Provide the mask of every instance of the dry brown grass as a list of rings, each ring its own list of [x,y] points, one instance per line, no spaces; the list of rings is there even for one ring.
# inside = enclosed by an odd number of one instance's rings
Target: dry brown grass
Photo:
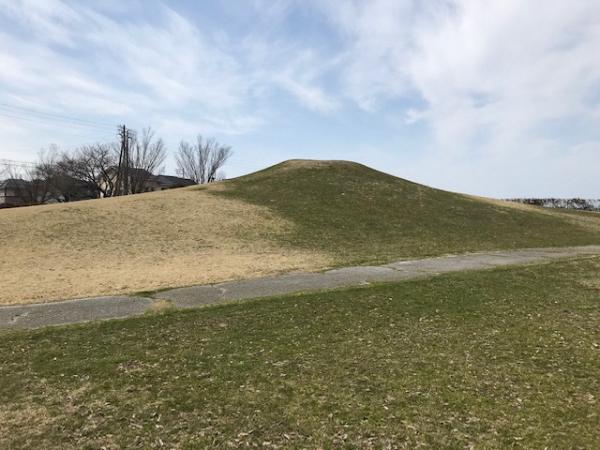
[[[577,282],[582,288],[593,291],[600,292],[600,257],[592,257],[588,259],[587,263],[593,270],[582,271],[577,275],[576,280]]]
[[[104,295],[123,294],[254,277],[294,270],[316,270],[332,266],[380,262],[403,258],[487,249],[596,243],[600,230],[600,214],[581,214],[544,210],[519,204],[474,197],[468,202],[461,196],[431,189],[390,177],[351,162],[292,160],[235,182],[116,198],[0,211],[0,304],[15,304]],[[512,221],[508,207],[536,212]],[[572,227],[562,219],[581,226]],[[482,202],[496,204],[491,209]],[[551,215],[562,220],[546,220]],[[345,192],[337,194],[343,184]]]
[[[80,431],[69,436],[69,442],[61,444],[60,448],[65,450],[87,448],[117,449],[121,448],[114,443],[114,435],[106,433],[99,438],[89,439],[87,434],[97,430],[102,424],[104,418],[95,416],[95,411],[104,410],[110,406],[106,401],[90,400],[90,383],[84,382],[78,387],[71,390],[62,390],[48,385],[46,380],[30,383],[29,388],[31,393],[16,403],[10,403],[0,404],[0,430],[0,448],[12,448],[15,437],[28,435],[28,439],[24,443],[24,448],[57,448],[52,442],[53,434],[62,421],[70,419],[85,417],[85,424]],[[41,398],[47,403],[43,406],[38,403]],[[61,408],[57,410],[51,405],[61,404]]]
[[[150,314],[158,314],[166,312],[172,310],[174,307],[173,303],[169,300],[164,299],[160,299],[153,302],[145,313]]]
[[[32,399],[27,399],[27,401],[17,405],[13,404],[0,404],[0,421],[3,425],[0,429],[0,443],[9,441],[9,436],[4,434],[3,430],[19,428],[32,427],[41,428],[52,424],[53,420],[46,407],[35,405]]]
[[[505,208],[511,208],[516,210],[532,212],[543,215],[562,218],[572,223],[594,231],[600,230],[600,213],[594,212],[584,212],[545,208],[521,203],[484,197],[471,195],[467,195],[467,197],[483,202]]]
[[[232,279],[252,277],[296,269],[308,270],[327,266],[331,263],[326,255],[300,250],[283,249],[274,238],[294,226],[264,208],[236,200],[219,198],[197,187],[118,198],[5,210],[0,211],[0,240],[2,251],[0,255],[0,304],[26,303],[111,294],[120,294],[193,284],[218,282]],[[217,183],[211,189],[220,189]]]

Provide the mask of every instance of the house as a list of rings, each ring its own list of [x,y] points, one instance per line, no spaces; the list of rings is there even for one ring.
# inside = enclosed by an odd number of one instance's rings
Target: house
[[[151,180],[157,185],[159,189],[154,190],[164,190],[189,186],[195,185],[196,184],[193,180],[169,175],[155,175],[157,176],[152,176]]]
[[[150,192],[166,190],[176,188],[191,186],[196,184],[193,180],[169,175],[149,175],[143,182],[143,192]]]
[[[7,179],[0,182],[0,208],[5,208],[9,207],[22,206],[28,204],[27,198],[24,194],[28,189],[28,182],[21,179]]]
[[[14,179],[0,180],[0,208],[4,208],[42,204],[68,202],[96,198],[97,196],[93,189],[86,183],[67,176],[57,176],[46,180],[36,179],[32,180]]]
[[[129,169],[133,172],[131,178],[133,185],[136,181],[141,182],[142,188],[137,190],[139,192],[148,192],[159,191],[195,185],[196,184],[193,180],[170,175],[153,175],[142,169]]]
[[[4,208],[48,203],[67,202],[89,199],[98,197],[97,191],[87,183],[65,176],[58,176],[48,180],[38,180],[28,181],[21,179],[8,179],[0,181],[0,208]],[[194,180],[167,175],[153,175],[141,169],[131,169],[132,173],[130,183],[136,187],[134,192],[151,192],[195,185]]]
[[[129,186],[128,193],[138,193],[159,191],[195,185],[196,184],[193,180],[170,175],[154,175],[144,169],[129,168],[129,178],[128,182]],[[114,188],[116,181],[117,172],[116,168],[109,169],[110,185],[110,189]],[[102,179],[101,184],[102,189],[110,192],[108,183]]]
[[[98,197],[96,189],[91,184],[66,175],[57,175],[47,180],[47,193],[45,203],[59,203],[93,199]]]

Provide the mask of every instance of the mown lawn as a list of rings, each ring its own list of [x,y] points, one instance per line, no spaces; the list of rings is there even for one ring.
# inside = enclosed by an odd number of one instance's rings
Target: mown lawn
[[[600,440],[600,257],[546,265],[447,275],[431,279],[309,295],[291,296],[147,317],[27,332],[2,333],[0,342],[0,448],[418,448],[599,448]]]

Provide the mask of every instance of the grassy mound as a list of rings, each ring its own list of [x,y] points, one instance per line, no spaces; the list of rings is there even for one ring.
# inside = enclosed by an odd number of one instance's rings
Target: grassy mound
[[[224,185],[226,189],[216,192],[220,195],[267,207],[295,224],[294,228],[279,237],[287,246],[324,251],[334,256],[336,261],[343,264],[386,261],[394,258],[411,257],[494,249],[592,244],[600,242],[600,215],[590,216],[573,215],[467,196],[431,188],[389,175],[352,162],[291,160],[250,175],[232,180]]]
[[[0,211],[0,303],[19,303],[100,295],[119,294],[253,277],[294,270],[318,270],[335,265],[381,262],[404,258],[481,250],[600,243],[600,215],[569,214],[469,197],[425,187],[349,162],[307,161],[289,161],[265,170],[233,180],[207,186],[66,204],[39,206]]]

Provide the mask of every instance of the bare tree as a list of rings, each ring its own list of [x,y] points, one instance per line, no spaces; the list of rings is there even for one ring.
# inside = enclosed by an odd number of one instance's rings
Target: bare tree
[[[85,181],[75,178],[66,170],[65,157],[61,155],[57,146],[52,146],[46,151],[42,151],[36,164],[36,168],[40,178],[47,182],[49,193],[49,200],[57,202],[68,202],[98,197],[97,190],[93,188],[87,180]]]
[[[221,145],[213,138],[205,140],[201,135],[198,135],[196,145],[183,141],[181,142],[176,156],[177,172],[181,177],[188,178],[199,184],[209,183],[216,180],[218,171],[223,167],[232,154],[231,147]]]
[[[11,193],[11,195],[16,201],[15,205],[28,206],[46,203],[50,196],[50,188],[48,183],[39,169],[37,165],[28,165],[11,166],[7,166],[4,171],[4,175],[9,179],[5,181],[9,184],[7,188]]]
[[[166,158],[166,150],[164,142],[161,138],[155,139],[155,134],[150,127],[143,129],[140,137],[135,136],[129,155],[130,160],[128,165],[129,179],[129,187],[130,193],[134,194],[144,192],[148,181],[153,174],[160,169]]]
[[[5,179],[3,178],[8,178],[9,174],[9,172],[10,164],[4,163],[3,164],[0,160],[0,180]]]
[[[191,179],[196,183],[198,183],[205,178],[204,173],[205,167],[204,160],[204,156],[201,150],[197,156],[196,153],[196,147],[193,145],[185,141],[181,141],[176,155],[177,173],[182,177]]]
[[[58,167],[57,163],[59,156],[59,151],[58,146],[52,144],[47,151],[43,150],[38,154],[38,160],[35,164],[35,169],[37,174],[37,178],[44,181],[48,191],[48,200],[51,198],[57,201],[66,201],[61,194],[62,191],[67,191],[66,187],[62,186],[61,180],[63,179],[61,172]]]
[[[79,148],[73,154],[63,153],[56,164],[57,169],[62,175],[79,181],[81,185],[85,186],[94,192],[97,197],[109,197],[113,195],[115,178],[114,174],[116,162],[116,152],[114,144],[97,144],[93,145],[87,145]]]

